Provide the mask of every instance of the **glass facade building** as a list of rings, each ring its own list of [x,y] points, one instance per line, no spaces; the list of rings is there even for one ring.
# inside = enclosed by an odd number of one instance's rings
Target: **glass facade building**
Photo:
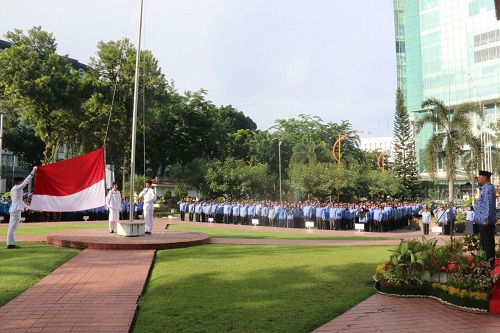
[[[450,108],[450,112],[459,104],[469,101],[479,103],[486,112],[486,119],[471,118],[471,125],[476,135],[489,138],[489,127],[500,115],[500,29],[500,23],[496,18],[494,0],[394,0],[395,36],[397,60],[397,78],[398,86],[403,92],[406,104],[412,121],[418,118],[425,110],[421,110],[421,103],[426,99],[432,97],[442,100]],[[414,136],[420,172],[424,172],[421,155],[427,141],[434,131],[432,125],[428,124]],[[459,175],[457,184],[465,178]]]

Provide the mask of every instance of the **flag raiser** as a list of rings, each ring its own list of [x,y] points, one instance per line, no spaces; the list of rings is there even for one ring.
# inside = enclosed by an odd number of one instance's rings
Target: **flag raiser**
[[[38,211],[57,212],[80,211],[100,207],[105,205],[104,162],[104,147],[78,157],[38,167],[37,169],[32,199],[29,209]]]

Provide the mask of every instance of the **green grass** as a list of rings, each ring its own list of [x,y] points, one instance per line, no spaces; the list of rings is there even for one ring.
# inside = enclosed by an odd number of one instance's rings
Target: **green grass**
[[[22,249],[16,250],[6,249],[6,242],[0,242],[0,306],[2,306],[33,285],[80,252],[74,249],[53,247],[42,243],[33,243],[25,242],[21,243]]]
[[[237,228],[233,229],[219,228],[214,226],[198,225],[195,226],[191,225],[182,225],[170,224],[167,230],[177,230],[193,232],[200,232],[208,234],[214,238],[234,238],[257,239],[280,239],[321,240],[389,240],[395,238],[381,237],[363,237],[365,236],[337,235],[311,234],[300,232],[273,231],[269,230],[250,230]]]
[[[57,224],[53,224],[45,226],[43,225],[33,225],[29,223],[24,223],[20,224],[16,232],[16,235],[44,235],[55,232],[59,231],[81,229],[101,229],[108,228],[108,223],[109,222],[105,221],[101,223],[70,223],[60,222]],[[6,224],[6,228],[0,228],[0,236],[6,236],[8,229]]]
[[[287,332],[309,332],[338,316],[374,293],[372,277],[377,265],[387,259],[389,247],[327,247],[207,245],[196,247],[158,251],[154,267],[146,290],[140,302],[140,306],[133,332]]]

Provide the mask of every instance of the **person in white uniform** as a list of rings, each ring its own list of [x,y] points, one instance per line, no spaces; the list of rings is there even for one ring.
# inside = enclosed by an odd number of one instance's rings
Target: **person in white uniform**
[[[17,249],[21,247],[15,244],[15,236],[21,217],[21,212],[25,210],[28,207],[23,200],[23,191],[24,187],[28,184],[34,175],[36,171],[36,167],[34,167],[32,172],[24,179],[24,181],[22,177],[14,177],[14,185],[11,190],[11,196],[12,204],[9,210],[10,216],[7,237],[7,249]]]
[[[156,196],[154,191],[151,187],[152,182],[150,180],[146,181],[144,190],[140,192],[138,196],[139,198],[144,197],[144,203],[143,212],[145,224],[145,234],[151,234],[153,225],[154,203],[156,200]]]
[[[107,207],[109,208],[109,232],[114,233],[116,229],[116,222],[118,222],[120,218],[121,202],[121,194],[118,188],[118,184],[114,182],[113,187],[108,193],[106,200]]]

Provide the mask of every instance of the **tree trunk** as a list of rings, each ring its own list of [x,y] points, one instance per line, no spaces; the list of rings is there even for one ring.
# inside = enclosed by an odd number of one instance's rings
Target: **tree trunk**
[[[448,184],[449,196],[448,198],[449,202],[453,204],[454,202],[454,180],[448,180]]]

